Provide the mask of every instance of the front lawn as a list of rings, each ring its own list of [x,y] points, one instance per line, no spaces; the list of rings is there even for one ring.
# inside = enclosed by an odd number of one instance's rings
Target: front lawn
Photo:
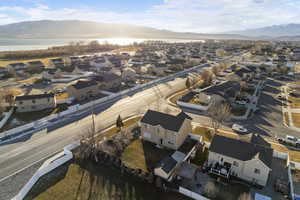
[[[293,113],[291,114],[292,116],[293,123],[295,127],[300,128],[300,113]]]
[[[137,169],[141,169],[145,171],[152,171],[158,164],[162,159],[172,154],[174,151],[170,150],[162,149],[156,147],[155,144],[145,141],[140,140],[142,139],[138,139],[134,141],[124,150],[124,151],[122,155],[122,160],[126,165],[128,167]]]
[[[289,96],[288,99],[290,103],[290,107],[292,108],[299,109],[300,107],[300,98],[293,97]]]

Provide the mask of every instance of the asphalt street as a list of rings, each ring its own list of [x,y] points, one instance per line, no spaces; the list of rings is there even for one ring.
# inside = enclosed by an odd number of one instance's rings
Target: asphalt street
[[[91,127],[91,117],[87,116],[66,126],[64,126],[46,134],[34,134],[24,138],[20,141],[0,146],[0,180],[33,163],[60,150],[65,146],[78,139]],[[159,105],[160,109],[164,109],[165,104],[159,101],[164,101],[164,97],[184,88],[185,86],[185,79],[178,78],[173,81],[167,82],[156,86],[138,93],[132,96],[129,96],[111,104],[102,105],[107,109],[100,113],[95,117],[96,121],[96,128],[99,130],[113,124],[119,114],[124,118],[143,112],[147,109],[150,108],[156,109]]]

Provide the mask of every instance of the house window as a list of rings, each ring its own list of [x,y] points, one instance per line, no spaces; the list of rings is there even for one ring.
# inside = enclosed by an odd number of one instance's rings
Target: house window
[[[256,168],[255,167],[254,173],[259,174],[260,174],[260,170]]]
[[[23,101],[20,101],[19,104],[23,104]]]
[[[50,102],[50,98],[48,98],[48,102]]]
[[[32,103],[35,103],[37,101],[33,100],[32,99]]]
[[[233,162],[233,166],[238,167],[239,165],[239,163],[235,161]]]
[[[223,162],[223,158],[221,158],[221,162]]]

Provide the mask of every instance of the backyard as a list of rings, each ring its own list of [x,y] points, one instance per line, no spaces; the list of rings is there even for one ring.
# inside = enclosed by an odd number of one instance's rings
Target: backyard
[[[149,142],[143,141],[140,139],[136,139],[138,140],[133,141],[125,150],[122,155],[122,160],[126,165],[128,167],[137,169],[141,169],[145,171],[150,171],[155,168],[160,161],[167,156],[171,155],[174,151],[163,149],[158,148],[153,144]]]

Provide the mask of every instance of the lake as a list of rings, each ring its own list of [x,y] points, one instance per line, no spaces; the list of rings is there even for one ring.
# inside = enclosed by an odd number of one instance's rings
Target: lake
[[[103,43],[107,42],[112,44],[125,45],[131,44],[135,42],[139,43],[142,42],[149,40],[159,40],[169,42],[189,42],[193,41],[204,42],[203,40],[197,40],[165,39],[154,39],[132,38],[103,38],[99,39],[95,38],[89,39],[6,39],[0,38],[0,51],[6,51],[27,50],[31,50],[46,49],[49,47],[65,45],[70,43],[71,42],[77,42],[82,41],[86,43],[87,43],[93,40],[97,40],[99,43]]]

